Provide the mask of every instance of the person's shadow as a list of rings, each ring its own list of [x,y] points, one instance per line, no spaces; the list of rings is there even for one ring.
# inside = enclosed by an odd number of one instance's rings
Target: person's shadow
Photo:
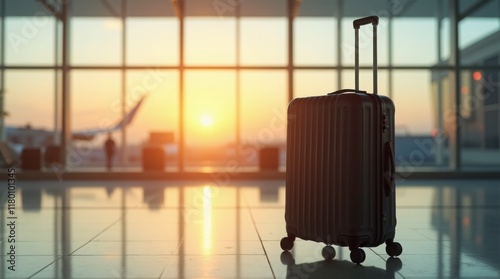
[[[304,263],[296,265],[293,256],[290,252],[285,251],[281,253],[280,259],[283,264],[287,266],[287,279],[300,279],[339,278],[368,278],[372,279],[383,278],[395,278],[395,273],[402,268],[402,261],[398,258],[389,258],[386,263],[386,270],[371,266],[367,266],[357,265],[349,261],[343,260],[335,260],[328,261],[324,260],[310,263]]]

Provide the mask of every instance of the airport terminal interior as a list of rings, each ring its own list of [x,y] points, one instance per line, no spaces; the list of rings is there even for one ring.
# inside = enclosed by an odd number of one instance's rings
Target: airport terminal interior
[[[0,278],[447,278],[500,278],[500,0],[20,0],[0,0],[0,170],[5,173],[0,192]],[[396,108],[394,144],[396,228],[395,240],[403,246],[402,254],[390,258],[384,245],[363,248],[367,257],[361,264],[352,263],[349,248],[335,245],[335,259],[324,259],[325,244],[297,238],[291,250],[284,252],[279,242],[287,235],[284,215],[287,204],[287,142],[288,104],[295,98],[324,95],[342,88],[354,88],[355,78],[353,19],[374,15],[378,16],[377,43],[378,94],[392,98]],[[360,89],[373,92],[373,28],[363,25],[359,31]],[[354,195],[352,200],[367,201]]]

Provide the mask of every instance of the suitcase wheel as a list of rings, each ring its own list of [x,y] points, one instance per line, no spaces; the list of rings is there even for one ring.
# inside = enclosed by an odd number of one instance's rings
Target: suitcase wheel
[[[325,246],[322,250],[322,255],[324,259],[328,261],[334,259],[336,255],[336,252],[333,246],[327,245],[329,246]]]
[[[393,257],[401,255],[403,249],[400,243],[396,242],[389,242],[391,243],[387,243],[386,249],[386,253],[391,257]]]
[[[293,239],[289,237],[285,237],[280,240],[280,245],[282,249],[283,250],[288,251],[292,249],[294,245],[294,239]]]
[[[366,254],[365,254],[364,250],[360,249],[361,248],[357,248],[352,250],[351,249],[350,255],[351,261],[354,263],[359,264],[363,262],[366,258]]]

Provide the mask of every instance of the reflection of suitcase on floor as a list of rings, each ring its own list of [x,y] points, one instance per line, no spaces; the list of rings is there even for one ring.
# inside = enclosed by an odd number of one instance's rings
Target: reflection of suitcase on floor
[[[349,247],[351,251],[351,260],[357,264],[365,260],[365,252],[358,247],[375,247],[385,242],[387,246],[386,251],[391,256],[401,255],[402,249],[400,243],[394,242],[396,221],[395,206],[394,159],[394,104],[388,97],[376,95],[376,28],[378,17],[372,16],[353,21],[356,34],[356,89],[344,89],[322,96],[293,99],[288,109],[286,184],[286,208],[285,215],[287,235],[281,242],[282,249],[290,250],[296,237],[308,240]],[[359,90],[359,26],[371,23],[374,27],[374,94]],[[326,259],[335,257],[335,250],[330,245],[323,248],[323,255]]]

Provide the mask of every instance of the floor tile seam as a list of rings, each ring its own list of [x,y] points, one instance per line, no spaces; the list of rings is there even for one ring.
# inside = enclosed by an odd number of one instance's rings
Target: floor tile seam
[[[28,279],[32,278],[47,268],[53,264],[57,261],[64,257],[64,255],[57,257],[56,259],[51,262],[34,273],[28,277],[26,278]]]
[[[185,237],[186,236],[182,235],[180,241],[178,241],[177,247],[176,251],[179,251],[181,246],[185,243],[184,242]],[[166,263],[165,263],[158,277],[156,278],[160,279],[162,278],[164,273],[166,269],[168,264]],[[171,256],[179,256],[173,252],[172,252],[168,255]]]
[[[84,246],[91,242],[97,237],[111,227],[117,223],[122,219],[122,217],[121,215],[118,219],[111,224],[105,228],[103,230],[93,237],[88,241],[83,244],[70,253],[66,255],[62,255],[58,257],[53,261],[36,272],[27,278],[28,279],[29,279],[41,272],[48,267],[64,257],[73,255],[73,254]]]
[[[70,256],[72,255],[83,247],[90,243],[100,235],[116,224],[123,219],[123,216],[121,216],[113,222],[98,233],[90,239],[67,255],[62,255],[65,256]]]
[[[115,224],[122,219],[122,216],[120,216],[117,220],[104,229],[88,241],[83,244],[67,255],[62,255],[58,257],[53,261],[39,270],[35,272],[35,273],[28,277],[28,279],[31,278],[37,274],[41,272],[48,267],[53,264],[57,261],[66,256],[70,256],[71,255],[78,250],[89,243],[98,236]]]
[[[276,279],[276,276],[267,252],[266,250],[262,239],[256,225],[255,220],[250,207],[248,207],[248,209],[253,225],[256,232],[258,236],[260,243],[265,255],[267,261],[272,274],[274,279]],[[245,201],[248,205],[246,198],[245,197]]]

